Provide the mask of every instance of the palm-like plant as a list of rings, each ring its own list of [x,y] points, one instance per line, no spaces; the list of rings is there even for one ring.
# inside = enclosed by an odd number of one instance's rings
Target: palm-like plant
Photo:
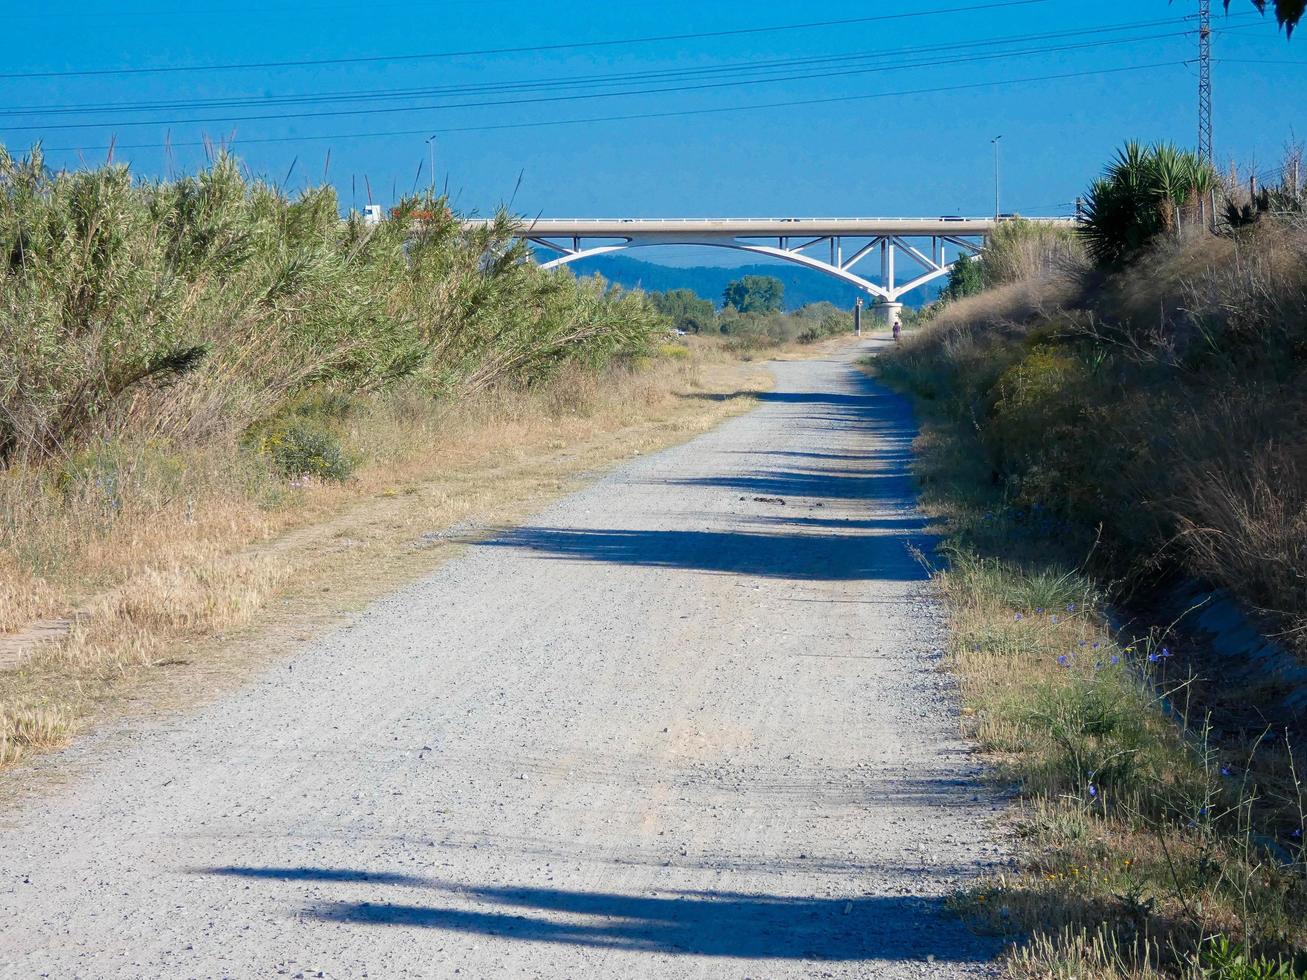
[[[1179,233],[1187,215],[1196,212],[1196,204],[1214,187],[1215,177],[1210,166],[1193,153],[1180,150],[1170,144],[1157,144],[1149,147],[1132,140],[1121,149],[1102,177],[1093,184],[1087,198],[1085,217],[1081,230],[1087,249],[1096,263],[1108,267],[1119,267],[1144,250],[1160,233]]]

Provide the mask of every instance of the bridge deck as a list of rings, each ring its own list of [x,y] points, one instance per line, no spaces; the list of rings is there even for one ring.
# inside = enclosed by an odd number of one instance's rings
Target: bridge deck
[[[627,237],[634,235],[690,235],[696,237],[796,237],[960,236],[989,235],[997,224],[1010,219],[966,217],[874,218],[808,218],[543,218],[526,222],[525,226],[530,237],[584,237],[588,238]],[[1075,219],[1057,218],[1028,219],[1043,223],[1072,224]],[[470,219],[464,223],[473,228],[486,222],[479,219]]]

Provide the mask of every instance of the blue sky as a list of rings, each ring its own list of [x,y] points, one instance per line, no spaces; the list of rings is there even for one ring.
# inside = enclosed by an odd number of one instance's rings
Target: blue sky
[[[8,13],[0,75],[364,57],[364,63],[152,74],[0,78],[0,140],[14,150],[43,139],[55,165],[101,160],[111,134],[124,147],[116,154],[144,176],[195,168],[205,158],[195,142],[236,132],[235,150],[259,173],[299,185],[329,176],[348,203],[366,200],[365,175],[375,201],[411,190],[428,150],[423,137],[438,131],[436,168],[462,210],[486,212],[513,196],[522,213],[568,216],[983,214],[993,209],[992,137],[1002,133],[1003,210],[1062,214],[1125,137],[1194,142],[1196,67],[1177,64],[1195,55],[1196,42],[1180,18],[1196,10],[1196,0],[1048,0],[931,16],[707,38],[395,61],[390,56],[474,49],[552,46],[670,34],[701,33],[970,7],[985,0],[889,0],[873,3],[767,0],[529,3],[518,0],[383,0],[369,5],[321,0],[189,4],[172,9],[160,0],[122,0],[117,11],[83,0],[48,10]],[[1272,171],[1293,135],[1307,136],[1307,75],[1307,37],[1289,42],[1245,0],[1234,0],[1231,19],[1216,17],[1216,144],[1219,160]],[[745,62],[788,62],[770,70],[786,81],[560,102],[437,109],[437,103],[569,96],[596,89],[559,88],[560,79],[688,69],[721,69],[711,80],[739,81]],[[528,94],[486,94],[204,109],[189,106],[128,113],[52,112],[54,106],[299,96],[524,82],[543,82]],[[678,112],[847,97],[859,98],[775,109],[457,132],[452,130],[618,115]],[[1165,22],[1112,33],[990,44],[995,39],[1096,29],[1143,22]],[[304,118],[228,121],[232,117],[383,107],[401,110]],[[705,84],[706,76],[627,82],[624,89]],[[1139,40],[1066,50],[1056,48],[1124,38]],[[407,134],[359,138],[350,134],[394,131]],[[1012,79],[1102,73],[1015,83]],[[1009,49],[1028,54],[976,60]],[[170,160],[160,146],[167,137],[176,145]],[[847,59],[795,66],[795,59]]]

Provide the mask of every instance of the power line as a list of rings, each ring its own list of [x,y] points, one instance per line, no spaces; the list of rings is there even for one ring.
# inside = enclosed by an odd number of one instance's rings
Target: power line
[[[219,98],[149,102],[94,103],[45,106],[18,106],[0,110],[0,116],[108,113],[315,104],[371,100],[518,92],[544,89],[553,90],[610,85],[631,82],[697,78],[734,73],[761,73],[790,67],[831,66],[888,58],[900,59],[917,55],[1030,42],[1112,34],[1122,31],[1182,24],[1192,18],[1180,17],[1074,30],[1010,36],[892,50],[762,61],[736,62],[714,66],[532,79],[468,85],[455,85],[402,89],[385,89],[272,96],[235,96]],[[1085,47],[1113,43],[1128,43],[1182,35],[1188,31],[1090,43]],[[1040,50],[1072,50],[1080,44]]]
[[[223,64],[12,73],[0,74],[5,79],[103,76],[280,68],[404,61],[600,48],[625,45],[752,35],[891,21],[1047,3],[1051,0],[994,0],[994,2],[873,16],[760,27],[740,28],[717,31],[646,36],[630,38],[512,47],[436,52],[402,55],[384,55],[347,58]]]
[[[435,129],[431,128],[307,136],[267,137],[232,140],[244,144],[259,144],[376,138],[400,136],[478,132],[536,128],[553,126],[658,119],[765,110],[852,102],[969,90],[1009,85],[1136,72],[1185,66],[1188,61],[1170,61],[1142,65],[973,83],[860,95],[784,101],[751,105],[625,114],[582,118],[479,125]],[[157,149],[167,147],[209,147],[211,140],[173,143],[111,144],[89,147],[50,147],[47,152],[64,152],[121,149]]]
[[[515,107],[579,101],[716,90],[758,84],[844,77],[978,62],[1000,58],[1042,55],[1054,51],[1093,47],[1122,42],[1118,39],[1055,47],[1039,47],[1017,51],[929,61],[905,62],[861,68],[708,82],[692,85],[669,86],[565,95],[545,95],[528,98],[470,101],[412,106],[389,106],[273,114],[144,120],[128,120],[116,123],[94,122],[37,124],[4,127],[11,132],[20,132],[103,128],[107,126],[127,127],[297,120],[358,115],[371,115],[471,108]],[[1175,32],[1136,40],[1151,40],[1160,37],[1182,36],[1189,32]]]
[[[176,9],[156,10],[141,9],[137,10],[104,9],[90,12],[77,10],[54,10],[22,10],[8,16],[23,19],[38,19],[47,20],[53,16],[66,16],[83,20],[90,16],[117,19],[127,17],[162,18],[176,15]],[[333,12],[346,12],[357,13],[358,8],[356,3],[321,5],[299,4],[277,7],[267,4],[248,6],[224,4],[223,12],[227,14],[242,13],[265,15],[302,17],[307,14],[321,14]],[[387,9],[396,9],[410,12],[417,7],[430,7],[445,8],[453,4],[464,6],[483,5],[491,2],[510,4],[518,0],[406,0],[402,3],[386,3],[372,2],[368,4],[369,12]]]
[[[1245,64],[1268,65],[1289,65],[1303,67],[1307,67],[1307,61],[1256,59],[1220,58],[1216,58],[1213,63],[1220,64]]]

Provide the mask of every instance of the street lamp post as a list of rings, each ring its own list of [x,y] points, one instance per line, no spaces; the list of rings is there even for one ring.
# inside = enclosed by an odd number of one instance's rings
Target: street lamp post
[[[436,183],[435,166],[435,141],[436,137],[434,134],[426,140],[429,149],[430,175],[429,179],[430,185],[429,196],[434,200]]]
[[[999,156],[999,142],[1003,137],[999,135],[990,140],[993,147],[994,161],[994,216],[996,222],[1001,212],[1000,203],[1000,179]]]

